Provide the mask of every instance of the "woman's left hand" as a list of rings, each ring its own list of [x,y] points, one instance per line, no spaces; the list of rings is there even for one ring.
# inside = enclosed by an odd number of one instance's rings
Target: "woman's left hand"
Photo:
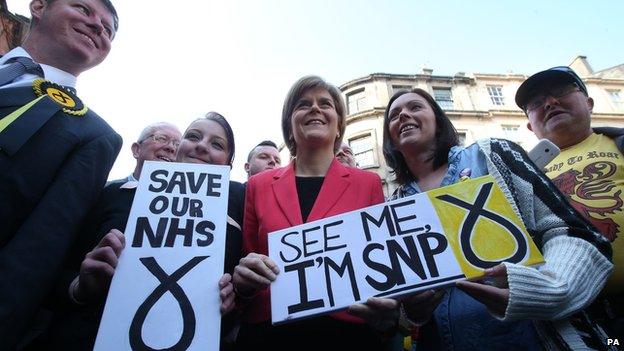
[[[357,317],[361,318],[375,329],[382,332],[394,327],[397,325],[400,313],[400,304],[397,300],[385,298],[370,297],[365,304],[359,304],[351,305],[348,309],[348,313]]]
[[[233,310],[235,306],[235,295],[232,282],[232,278],[230,274],[226,273],[222,275],[219,281],[220,296],[221,300],[220,310],[222,315],[226,314]]]
[[[457,282],[457,287],[485,305],[490,312],[498,316],[503,316],[505,315],[509,300],[509,288],[506,268],[504,264],[500,264],[496,266],[485,270],[484,278],[491,278],[487,283],[483,283],[464,281]]]

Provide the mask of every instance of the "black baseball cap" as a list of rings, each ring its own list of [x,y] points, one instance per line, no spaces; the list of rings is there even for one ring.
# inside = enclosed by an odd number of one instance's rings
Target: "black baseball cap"
[[[566,66],[558,66],[537,73],[531,76],[522,83],[518,89],[515,96],[515,102],[520,108],[524,110],[524,107],[531,96],[535,89],[543,85],[551,85],[554,83],[575,83],[585,95],[588,95],[587,89],[581,78],[570,68]]]

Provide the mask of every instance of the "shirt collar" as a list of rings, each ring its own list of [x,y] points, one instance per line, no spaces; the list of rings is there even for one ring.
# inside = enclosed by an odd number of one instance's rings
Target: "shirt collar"
[[[126,179],[128,180],[123,184],[119,187],[122,189],[132,189],[137,188],[138,184],[138,180],[135,178],[133,174],[130,174]]]
[[[69,73],[55,67],[43,63],[39,63],[43,70],[46,80],[53,82],[60,85],[75,88],[76,86],[77,77]],[[17,57],[25,57],[32,58],[23,47],[16,47],[0,58],[0,65],[4,65],[9,59]],[[37,76],[30,74],[25,74],[9,85],[14,86],[30,86]]]

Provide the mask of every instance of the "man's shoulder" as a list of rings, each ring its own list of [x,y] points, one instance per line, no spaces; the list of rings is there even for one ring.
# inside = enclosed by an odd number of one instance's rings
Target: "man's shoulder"
[[[346,171],[350,173],[350,176],[354,178],[352,179],[371,181],[379,181],[380,179],[379,175],[376,173],[372,171],[364,170],[358,168],[352,167],[345,167]]]
[[[624,128],[612,127],[597,127],[593,128],[594,133],[604,135],[611,138],[615,138],[619,137],[624,136]]]
[[[116,188],[118,189],[122,185],[128,182],[129,181],[127,177],[119,179],[117,179],[109,181],[105,184],[105,188],[115,189]]]
[[[256,174],[249,178],[247,183],[262,184],[269,183],[276,179],[280,178],[280,177],[284,176],[290,166],[284,166],[286,167],[275,168],[270,170],[266,170],[257,174]]]

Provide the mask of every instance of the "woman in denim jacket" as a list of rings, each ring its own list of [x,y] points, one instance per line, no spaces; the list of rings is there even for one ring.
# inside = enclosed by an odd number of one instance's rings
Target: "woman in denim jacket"
[[[495,284],[461,281],[455,287],[438,291],[428,291],[403,299],[403,310],[407,319],[420,326],[418,349],[445,350],[486,350],[585,349],[596,346],[594,341],[607,342],[600,330],[579,311],[591,303],[600,291],[612,269],[610,246],[595,229],[572,209],[553,185],[532,163],[522,148],[507,140],[483,139],[465,148],[459,146],[457,133],[447,116],[428,93],[420,89],[396,93],[391,99],[385,112],[383,150],[388,165],[393,168],[399,187],[390,199],[395,199],[455,183],[461,180],[489,174],[493,176],[544,256],[546,263],[538,268],[505,263],[487,270],[486,274]]]

